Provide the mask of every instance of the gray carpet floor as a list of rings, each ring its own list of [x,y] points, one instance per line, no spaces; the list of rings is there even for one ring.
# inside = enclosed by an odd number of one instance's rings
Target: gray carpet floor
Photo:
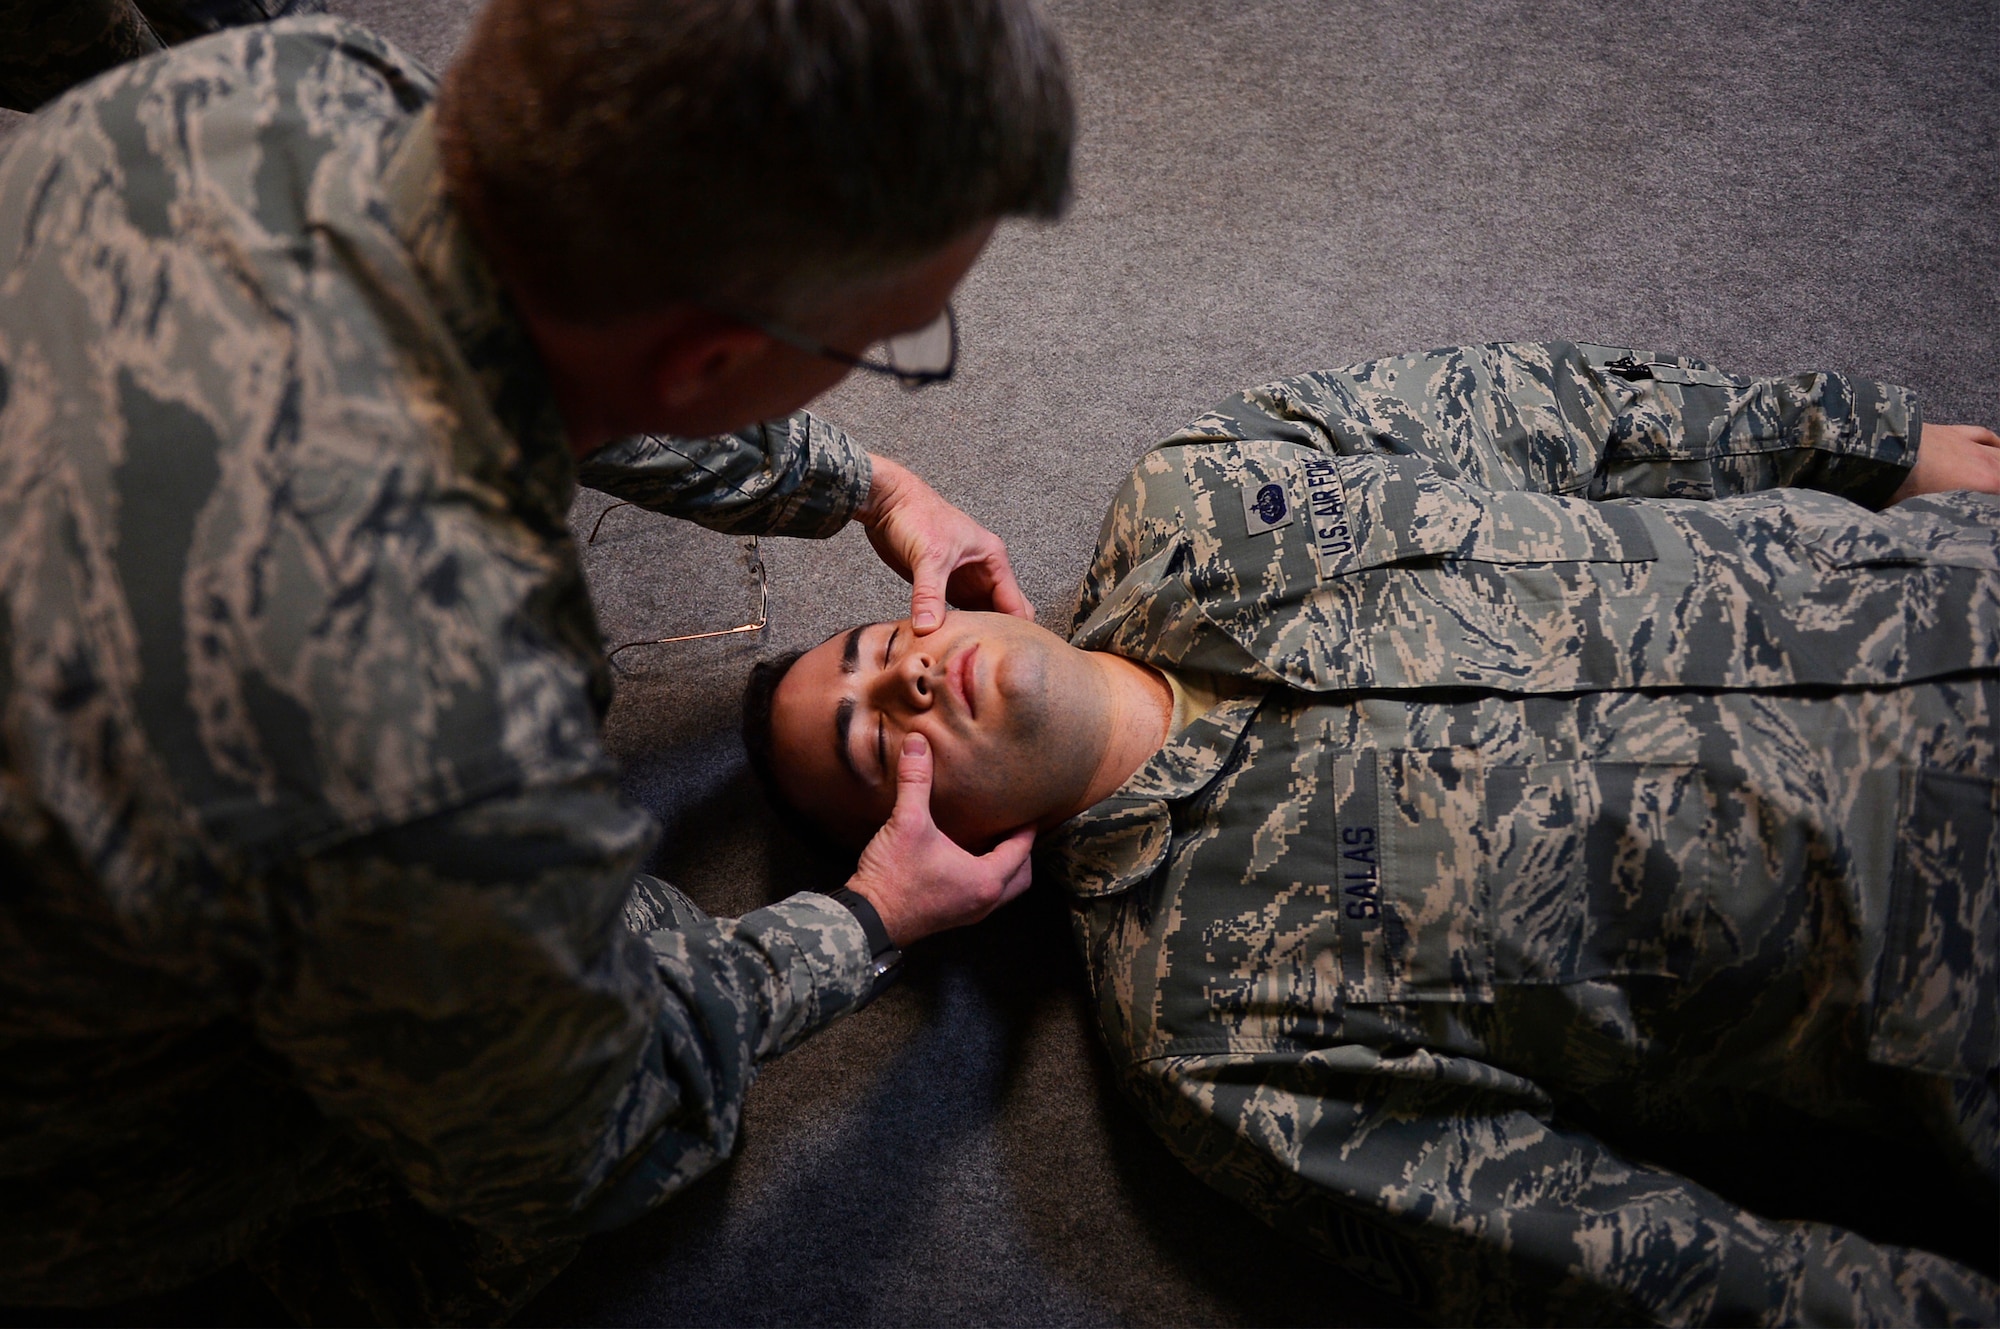
[[[2000,423],[2000,4],[1630,1],[1046,0],[1074,64],[1082,123],[1076,208],[1058,227],[1006,226],[959,298],[965,355],[957,381],[916,395],[856,382],[818,408],[918,471],[1001,534],[1045,623],[1059,625],[1112,490],[1146,446],[1237,386],[1295,372],[1444,343],[1559,336],[1682,351],[1743,371],[1846,369],[1916,386],[1932,419]],[[521,1317],[528,1324],[1357,1324],[1404,1317],[1188,1179],[1118,1098],[1086,1012],[1059,902],[1041,889],[980,928],[919,947],[901,988],[770,1068],[752,1093],[739,1157],[654,1217],[596,1242]],[[719,914],[838,881],[761,803],[735,737],[738,687],[751,659],[905,607],[904,590],[852,531],[822,544],[767,541],[772,621],[765,635],[626,652],[608,732],[632,795],[657,813],[668,831],[656,869]],[[629,509],[612,514],[586,555],[601,618],[612,641],[736,624],[755,608],[736,542]],[[448,60],[473,8],[461,0],[332,0],[435,63]],[[236,1314],[223,1287],[159,1316]],[[583,532],[605,501],[586,493],[576,511]]]

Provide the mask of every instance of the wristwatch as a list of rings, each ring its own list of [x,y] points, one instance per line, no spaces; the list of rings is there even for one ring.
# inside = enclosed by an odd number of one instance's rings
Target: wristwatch
[[[831,898],[849,910],[862,926],[871,951],[870,987],[855,1009],[865,1006],[894,983],[901,973],[904,956],[890,938],[877,910],[865,896],[850,888],[844,888],[832,894]]]

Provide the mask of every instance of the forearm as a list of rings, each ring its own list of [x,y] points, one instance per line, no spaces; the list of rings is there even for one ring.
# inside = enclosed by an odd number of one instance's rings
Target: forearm
[[[1764,379],[1724,375],[1696,361],[1629,352],[1617,357],[1595,355],[1608,399],[1618,403],[1605,437],[1602,464],[1587,493],[1592,498],[1640,497],[1721,498],[1786,487],[1820,489],[1877,509],[1888,502],[1915,463],[1921,420],[1915,393],[1894,385],[1823,372]]]
[[[869,481],[865,498],[854,510],[853,519],[866,526],[878,524],[903,492],[914,485],[922,484],[910,470],[892,459],[868,453]]]
[[[759,1066],[853,1004],[865,986],[869,950],[852,915],[820,897],[802,896],[764,910],[641,938],[626,929],[622,911],[633,874],[652,844],[652,821],[607,790],[573,787],[493,800],[392,832],[302,867],[290,892],[294,966],[261,1003],[260,1035],[289,1062],[325,1112],[371,1142],[417,1197],[433,1208],[500,1231],[589,1230],[629,1219],[727,1156],[735,1141],[743,1095]]]
[[[1698,361],[1618,348],[1547,342],[1474,345],[1393,357],[1277,381],[1236,395],[1188,427],[1167,444],[1242,439],[1290,440],[1349,456],[1397,454],[1423,456],[1443,473],[1493,490],[1522,490],[1596,498],[1653,497],[1713,499],[1784,486],[1817,487],[1875,507],[1887,502],[1910,468],[1920,425],[1914,393],[1894,386],[1825,373],[1761,379],[1724,376]]]
[[[1555,342],[1469,345],[1389,357],[1300,375],[1245,390],[1194,422],[1166,444],[1245,439],[1297,442],[1344,456],[1404,455],[1422,457],[1443,475],[1489,489],[1579,493],[1603,460],[1603,443],[1616,406],[1575,345]]]
[[[644,939],[666,993],[656,1027],[659,1059],[677,1093],[655,1096],[639,1083],[608,1117],[620,1126],[603,1134],[603,1154],[619,1153],[625,1112],[648,1100],[662,1104],[652,1138],[642,1150],[626,1150],[612,1163],[616,1176],[591,1197],[576,1226],[600,1232],[631,1221],[662,1202],[730,1155],[738,1132],[743,1097],[758,1068],[863,1001],[872,984],[871,949],[854,914],[825,896],[801,894],[743,916],[647,934]]]
[[[720,531],[810,537],[830,536],[853,518],[870,496],[872,472],[869,454],[845,432],[803,411],[790,417],[726,435],[697,439],[634,436],[606,445],[579,464],[578,481],[616,497]]]

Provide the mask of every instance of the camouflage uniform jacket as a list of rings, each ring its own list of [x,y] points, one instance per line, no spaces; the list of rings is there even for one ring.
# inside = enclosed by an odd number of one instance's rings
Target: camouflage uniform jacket
[[[1923,1132],[1975,1205],[1994,1203],[2000,830],[2000,501],[1960,493],[1873,512],[1905,475],[1919,425],[1910,393],[1830,375],[1734,380],[1689,360],[1556,343],[1451,349],[1286,380],[1235,397],[1142,459],[1110,509],[1072,631],[1075,645],[1262,683],[1187,725],[1116,794],[1044,838],[1042,868],[1068,886],[1106,1038],[1132,1093],[1196,1172],[1383,1287],[1452,1320],[1902,1322],[2000,1317],[2000,1286],[1964,1264],[1819,1222],[1777,1221],[1608,1141],[1659,1130],[1698,1138],[1804,1119],[1872,1133]]]
[[[361,1174],[392,1177],[428,1206],[501,1234],[578,1233],[630,1218],[728,1153],[754,1070],[854,1002],[867,985],[868,944],[852,914],[817,894],[692,928],[635,935],[620,920],[657,825],[620,797],[597,731],[609,679],[565,516],[577,477],[539,361],[442,191],[430,115],[433,75],[367,31],[329,18],[227,32],[115,71],[47,107],[0,156],[0,1302],[103,1300],[186,1279],[245,1250],[301,1206],[346,1204]],[[730,438],[614,444],[581,468],[586,482],[719,528],[823,536],[845,523],[869,485],[867,453],[805,416]]]

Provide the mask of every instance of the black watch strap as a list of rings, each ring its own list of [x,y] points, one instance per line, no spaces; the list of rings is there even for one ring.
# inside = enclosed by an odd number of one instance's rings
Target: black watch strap
[[[876,909],[866,897],[847,887],[833,893],[831,898],[850,911],[861,925],[870,947],[872,980],[869,991],[860,1004],[865,1005],[890,986],[900,975],[904,955],[893,943]]]

